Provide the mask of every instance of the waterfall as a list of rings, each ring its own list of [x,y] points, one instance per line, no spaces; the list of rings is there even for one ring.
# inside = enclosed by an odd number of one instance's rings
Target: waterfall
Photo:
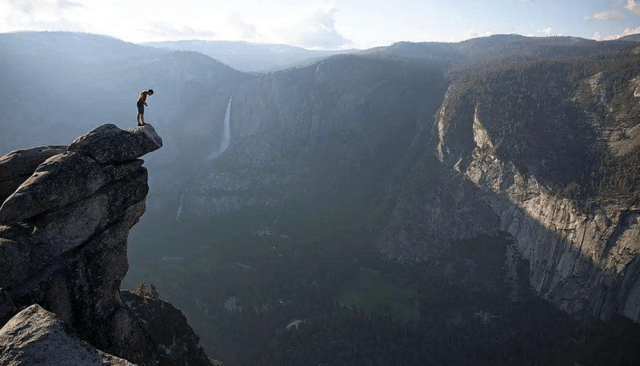
[[[179,222],[181,222],[180,217],[182,216],[183,206],[183,202],[184,192],[181,196],[179,208],[178,208],[176,216],[176,220]]]
[[[230,135],[230,116],[231,106],[233,95],[232,95],[229,100],[226,111],[224,123],[224,133],[223,140],[220,146],[219,155],[223,153],[227,148],[229,145],[231,136]]]
[[[231,136],[230,135],[230,116],[231,106],[233,95],[231,96],[228,103],[224,120],[224,131],[223,138],[218,149],[213,151],[209,156],[207,160],[212,160],[220,155],[226,150],[229,145]]]

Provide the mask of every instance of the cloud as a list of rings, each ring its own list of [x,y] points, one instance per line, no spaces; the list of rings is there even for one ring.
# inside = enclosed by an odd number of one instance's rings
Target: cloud
[[[82,17],[88,8],[79,2],[67,0],[0,0],[0,31],[20,30],[55,30],[78,31],[86,31],[87,24],[81,22]]]
[[[24,0],[8,0],[8,4],[14,9],[20,11],[24,13],[29,14],[32,12],[35,7],[34,1]]]
[[[625,9],[640,15],[640,3],[637,3],[636,0],[619,0],[615,5],[615,9],[597,13],[591,16],[586,16],[584,20],[591,20],[591,19],[607,21],[625,19]],[[624,1],[626,1],[626,6],[624,2]]]
[[[628,10],[633,12],[637,14],[640,14],[640,4],[636,3],[636,1],[634,0],[627,0],[627,3],[625,7]]]
[[[57,2],[57,6],[62,9],[84,8],[86,7],[80,3],[75,2],[71,1],[63,0],[58,0]]]
[[[241,39],[249,41],[256,41],[263,40],[264,36],[258,32],[255,25],[251,23],[246,22],[239,13],[232,13],[229,20],[232,27],[240,31],[240,35]]]
[[[28,15],[33,15],[44,12],[59,12],[76,8],[85,8],[85,6],[77,2],[66,0],[55,0],[51,1],[43,0],[8,0],[8,4],[14,9]]]
[[[66,18],[61,18],[57,20],[47,21],[36,21],[32,22],[31,26],[36,29],[43,30],[51,31],[80,32],[87,32],[87,25],[83,23],[72,21]]]
[[[610,20],[615,20],[624,18],[623,14],[616,10],[610,10],[604,12],[593,14],[593,19],[599,20],[603,20],[607,21]]]
[[[535,31],[538,33],[540,33],[547,37],[549,37],[553,35],[553,32],[552,27],[547,27],[549,28],[542,29]]]
[[[462,39],[463,40],[465,40],[480,37],[489,37],[495,34],[496,33],[490,30],[489,30],[482,33],[477,31],[473,29],[467,29]]]
[[[150,24],[151,28],[146,29],[145,32],[152,36],[174,40],[177,39],[210,38],[215,37],[215,32],[209,30],[195,29],[189,26],[180,26],[165,22],[156,22]]]
[[[595,40],[600,41],[613,40],[626,36],[640,33],[640,26],[639,26],[635,28],[627,28],[622,32],[621,33],[604,36],[599,32],[593,33],[595,34],[591,37]]]
[[[288,43],[308,48],[321,49],[336,49],[353,43],[341,35],[337,30],[335,26],[335,15],[338,10],[332,4],[327,6],[314,8],[307,14],[296,24],[286,29],[280,30],[282,37],[286,39]]]
[[[464,39],[470,39],[475,38],[479,36],[479,34],[476,30],[472,29],[467,29],[466,33],[465,31]]]

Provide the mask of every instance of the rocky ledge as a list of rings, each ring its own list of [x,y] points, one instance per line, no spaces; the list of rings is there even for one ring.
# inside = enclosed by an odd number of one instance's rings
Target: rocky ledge
[[[162,147],[162,140],[150,124],[124,131],[110,124],[97,128],[66,146],[44,147],[14,151],[0,158],[0,302],[0,351],[11,365],[31,365],[33,353],[18,351],[30,343],[53,342],[57,349],[88,349],[96,347],[85,357],[96,360],[87,364],[188,365],[211,365],[212,361],[204,354],[195,335],[180,312],[167,302],[162,304],[163,312],[143,309],[151,304],[140,294],[126,293],[127,301],[123,301],[119,286],[128,270],[127,241],[129,231],[145,212],[145,200],[148,192],[147,171],[139,157]],[[143,314],[155,314],[153,320],[175,325],[176,329],[163,327],[161,332],[152,332]],[[60,364],[51,359],[42,365]],[[158,319],[157,313],[172,319]]]

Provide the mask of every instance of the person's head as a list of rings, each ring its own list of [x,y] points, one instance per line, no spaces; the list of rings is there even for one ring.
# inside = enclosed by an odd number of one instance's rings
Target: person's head
[[[155,92],[151,89],[149,89],[148,92],[149,95],[153,95],[154,93]]]

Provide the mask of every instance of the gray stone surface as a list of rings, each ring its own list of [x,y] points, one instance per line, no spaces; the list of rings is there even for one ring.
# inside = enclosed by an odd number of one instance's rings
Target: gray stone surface
[[[66,151],[67,146],[50,146],[46,147],[41,147],[17,150],[0,157],[0,204],[16,190],[24,181],[28,179],[40,164],[51,157]]]
[[[142,126],[126,130],[122,130],[112,124],[107,124],[97,128],[85,135],[78,138],[71,143],[68,150],[81,153],[91,157],[101,164],[108,163],[116,163],[133,160],[162,147],[162,140],[151,125]]]
[[[36,170],[3,204],[0,208],[0,223],[9,224],[28,219],[44,212],[61,208],[90,196],[107,183],[108,177],[94,160],[87,156],[72,152],[66,152],[50,158],[40,165]]]
[[[123,359],[112,356],[96,349],[92,346],[78,338],[66,324],[52,313],[45,310],[38,305],[32,305],[14,316],[0,331],[0,364],[6,366],[107,366],[132,366],[133,364]]]

